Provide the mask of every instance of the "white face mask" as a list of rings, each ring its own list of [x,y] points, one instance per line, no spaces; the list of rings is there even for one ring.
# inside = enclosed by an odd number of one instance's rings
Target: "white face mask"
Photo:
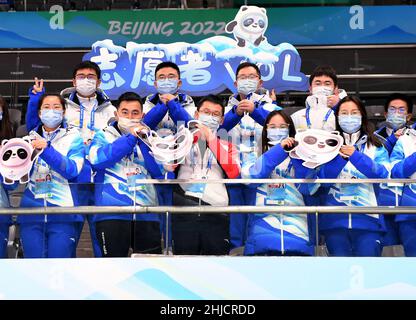
[[[97,81],[98,80],[85,78],[86,79],[80,80],[76,80],[76,89],[77,91],[81,96],[88,97],[92,95],[93,95],[96,90],[97,86]]]
[[[131,128],[137,127],[137,126],[141,124],[141,119],[132,119],[121,117],[119,117],[118,122],[118,126],[122,134],[126,134],[130,133]]]
[[[253,93],[257,90],[258,85],[259,81],[257,80],[247,79],[243,79],[245,80],[238,80],[237,83],[237,89],[238,93],[242,94],[247,96],[248,94]]]
[[[220,124],[220,118],[210,115],[202,113],[200,113],[199,116],[198,120],[204,125],[210,128],[213,132],[217,130]]]

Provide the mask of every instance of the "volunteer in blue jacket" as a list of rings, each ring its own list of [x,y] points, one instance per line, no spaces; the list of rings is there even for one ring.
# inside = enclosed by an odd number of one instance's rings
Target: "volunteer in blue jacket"
[[[92,142],[89,155],[93,170],[97,172],[95,179],[95,204],[102,206],[158,206],[158,198],[155,186],[150,184],[140,184],[139,179],[164,179],[161,168],[155,161],[148,147],[137,136],[137,132],[144,128],[142,123],[143,109],[140,96],[132,92],[126,92],[119,97],[115,123],[96,133]],[[127,257],[130,246],[134,253],[161,253],[161,240],[160,223],[158,219],[152,219],[148,220],[149,214],[115,214],[95,215],[94,220],[96,224],[97,236],[102,252],[103,257]]]
[[[192,117],[196,111],[196,107],[192,98],[192,97],[180,92],[182,84],[180,68],[174,62],[166,61],[156,65],[154,77],[155,77],[154,85],[157,92],[148,96],[143,106],[143,111],[146,115],[152,112],[153,109],[155,114],[160,114],[159,109],[164,107],[170,100],[175,99],[186,112]],[[176,132],[177,125],[169,115],[162,112],[164,116],[152,118],[154,117],[147,118],[146,124],[153,129],[163,130],[165,135]]]
[[[115,108],[112,104],[110,99],[100,87],[101,83],[101,71],[99,65],[91,61],[82,61],[74,67],[72,75],[73,86],[65,89],[60,92],[61,96],[65,98],[66,109],[65,116],[65,122],[70,126],[78,127],[80,131],[86,148],[85,153],[88,154],[89,144],[97,130],[103,129],[114,116]],[[88,159],[86,159],[82,172],[73,182],[78,184],[79,205],[88,206],[93,206],[94,195],[92,181],[93,174]],[[26,117],[26,123],[28,132],[41,123],[38,114],[37,102],[39,98],[45,91],[42,80],[35,79],[35,83],[33,87],[29,89],[29,99]],[[84,215],[88,221],[94,254],[97,258],[101,252],[95,235],[95,227],[91,220],[92,215],[88,214]],[[78,226],[77,242],[81,234],[84,222],[83,220]]]
[[[416,129],[413,127],[400,137],[394,148],[390,157],[392,167],[391,178],[405,178],[416,179]],[[406,256],[416,257],[416,214],[401,214],[396,216],[396,220],[398,227],[400,240],[403,245]],[[400,203],[401,206],[416,206],[416,184],[412,183],[410,184],[405,184]]]
[[[410,121],[412,116],[413,102],[409,96],[398,93],[394,93],[387,98],[384,105],[386,121],[384,125],[377,130],[375,134],[383,143],[390,156],[394,147],[400,136],[402,136],[407,126],[410,126]],[[400,205],[402,190],[402,186],[384,183],[380,184],[379,205],[386,206]],[[400,245],[399,232],[396,221],[396,215],[389,214],[384,216],[387,231],[383,240],[383,246]]]
[[[345,143],[340,150],[340,154],[333,160],[321,166],[317,176],[321,178],[360,179],[389,178],[389,159],[387,151],[375,136],[370,129],[364,105],[359,98],[352,96],[341,99],[336,115],[336,123],[337,129],[344,137]],[[320,218],[320,231],[324,234],[329,254],[335,256],[381,256],[381,242],[385,229],[383,215],[377,214],[347,214],[322,214]],[[377,206],[378,184],[347,183],[349,184],[334,184],[330,186],[326,199],[326,206]]]
[[[403,133],[403,127],[409,126],[412,115],[413,107],[413,103],[412,99],[408,96],[403,94],[398,93],[394,93],[388,97],[384,105],[385,114],[386,120],[385,124],[378,129],[375,134],[383,143],[390,155],[398,139]]]
[[[273,103],[268,94],[264,93],[260,94],[263,83],[261,72],[259,67],[255,64],[250,62],[243,62],[236,68],[236,78],[234,83],[237,93],[230,96],[225,110],[224,121],[219,130],[221,135],[221,129],[225,129],[230,136],[234,145],[237,147],[241,166],[248,162],[251,162],[257,158],[253,151],[257,149],[261,141],[262,131],[265,120],[269,113],[274,110],[280,110],[281,108]],[[254,205],[255,201],[255,195],[247,185],[229,184],[227,190],[230,196],[230,205]],[[241,247],[244,239],[239,236],[246,227],[248,215],[244,214],[232,214],[230,217],[230,243],[232,249]]]
[[[244,251],[244,255],[313,255],[314,247],[310,239],[310,234],[308,226],[308,218],[306,214],[285,214],[264,213],[248,215],[247,234]],[[304,178],[308,169],[302,166],[301,160],[291,159],[288,155],[288,150],[295,146],[295,129],[291,118],[280,111],[273,111],[267,116],[262,135],[262,155],[254,162],[244,164],[242,172],[242,178],[295,178]],[[307,185],[296,186],[292,183],[286,184],[267,184],[257,185],[251,184],[249,188],[256,188],[256,206],[306,206],[300,188],[307,190]]]
[[[34,148],[44,150],[34,164],[30,176],[30,180],[21,200],[21,207],[54,207],[58,206],[69,207],[78,205],[78,196],[73,184],[69,184],[69,180],[76,178],[80,173],[84,165],[85,151],[83,141],[78,129],[74,128],[67,128],[62,125],[65,111],[65,102],[60,95],[44,94],[39,101],[39,114],[42,124],[29,134]],[[48,215],[22,215],[18,216],[23,247],[25,258],[67,258],[72,257],[76,247],[77,225],[82,219],[81,215]]]

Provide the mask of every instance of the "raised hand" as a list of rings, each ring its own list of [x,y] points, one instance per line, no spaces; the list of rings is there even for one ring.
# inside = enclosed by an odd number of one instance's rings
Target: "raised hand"
[[[42,92],[44,87],[43,80],[44,79],[40,79],[40,80],[36,77],[33,79],[35,80],[35,84],[33,86],[32,93],[35,94],[40,93]]]

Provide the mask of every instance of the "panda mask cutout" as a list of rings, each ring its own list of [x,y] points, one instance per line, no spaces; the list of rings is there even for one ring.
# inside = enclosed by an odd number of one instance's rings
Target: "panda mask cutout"
[[[343,138],[337,131],[329,132],[324,130],[312,129],[298,132],[295,136],[295,139],[298,143],[296,147],[289,152],[290,157],[303,160],[303,166],[313,169],[334,159],[338,154],[340,149],[344,142]]]
[[[200,123],[198,120],[192,120],[188,122],[188,129],[183,124],[178,128],[177,133],[162,137],[159,133],[148,128],[138,133],[138,137],[150,148],[155,159],[164,164],[181,164],[189,153],[194,142],[194,136],[199,130],[196,125]]]
[[[226,25],[225,29],[227,33],[232,33],[237,42],[238,47],[245,47],[249,42],[255,46],[259,46],[262,41],[266,40],[266,37],[264,37],[268,24],[268,19],[266,13],[266,9],[255,6],[242,6],[233,20]]]
[[[3,140],[0,147],[0,172],[3,177],[3,182],[6,184],[12,184],[16,181],[20,181],[21,183],[25,183],[29,181],[29,174],[34,162],[43,150],[34,149],[30,142],[30,138],[15,138],[8,140]]]

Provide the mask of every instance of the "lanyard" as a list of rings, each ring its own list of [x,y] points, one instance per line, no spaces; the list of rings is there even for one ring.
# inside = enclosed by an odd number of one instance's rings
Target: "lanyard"
[[[90,115],[90,123],[91,124],[87,125],[87,129],[94,130],[95,118],[95,113],[98,103],[99,102],[95,101]],[[85,108],[83,104],[80,104],[80,125],[81,131],[83,128],[84,120],[84,116]]]
[[[212,151],[209,150],[209,148],[207,148],[206,152],[210,152],[210,153],[207,164],[206,168],[207,168],[206,172],[205,177],[209,174],[208,173],[212,166],[213,155]],[[191,151],[191,166],[194,172],[196,166],[195,155],[196,151],[195,146],[194,144]]]
[[[310,107],[307,107],[306,110],[306,120],[308,129],[312,128],[311,127],[310,114]],[[324,126],[328,120],[330,116],[332,111],[333,111],[330,107],[329,109],[325,116],[323,120],[321,129],[323,129]]]
[[[275,173],[279,176],[285,178],[287,178],[282,175],[282,173],[283,173],[288,176],[289,176],[291,170],[293,166],[293,165],[292,161],[290,161],[286,169],[285,170],[279,169],[279,167],[278,165],[275,169]]]
[[[45,130],[43,133],[43,137],[49,142],[50,142],[56,137],[59,132],[60,129],[58,127],[58,129],[50,134],[48,134]]]

